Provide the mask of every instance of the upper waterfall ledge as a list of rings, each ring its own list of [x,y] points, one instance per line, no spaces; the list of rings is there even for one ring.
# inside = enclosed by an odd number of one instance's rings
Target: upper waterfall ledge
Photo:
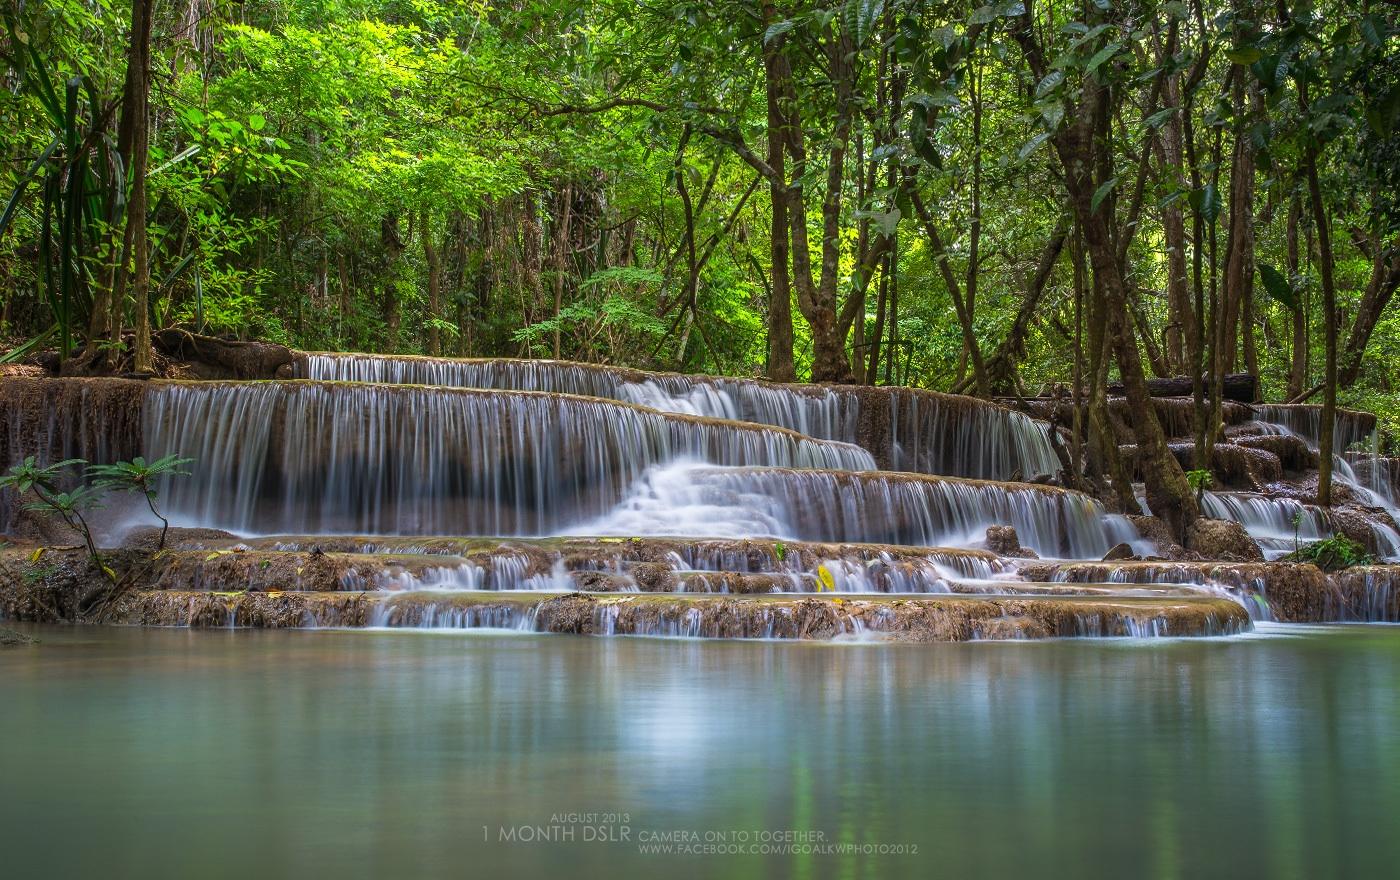
[[[992,479],[1025,480],[1057,473],[1061,466],[1047,435],[1046,426],[999,404],[965,396],[903,387],[771,383],[765,380],[695,374],[664,373],[563,361],[503,359],[461,359],[345,353],[299,353],[285,373],[314,379],[548,391],[627,401],[670,412],[698,414],[785,427],[809,436],[854,443],[870,451],[880,469]]]

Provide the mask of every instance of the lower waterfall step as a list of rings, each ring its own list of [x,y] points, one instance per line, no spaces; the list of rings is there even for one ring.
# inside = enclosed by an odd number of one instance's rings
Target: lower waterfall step
[[[481,592],[363,593],[134,591],[118,597],[108,615],[109,623],[207,627],[415,627],[460,629],[493,628],[542,633],[662,636],[706,638],[824,640],[865,637],[881,640],[918,642],[1071,637],[1221,636],[1247,631],[1251,624],[1242,606],[1230,600],[1216,597],[987,596],[839,596],[656,594],[522,593]]]
[[[1313,564],[1280,562],[1248,563],[1210,562],[1023,562],[1019,571],[1026,580],[1067,584],[1158,585],[1188,585],[1217,586],[1266,612],[1257,616],[1282,622],[1299,623],[1337,621],[1400,622],[1400,565],[1357,566],[1329,575]]]

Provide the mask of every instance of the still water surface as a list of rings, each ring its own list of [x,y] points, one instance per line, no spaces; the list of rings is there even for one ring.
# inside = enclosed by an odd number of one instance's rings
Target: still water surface
[[[1400,851],[1400,626],[1264,628],[1260,635],[1218,640],[1124,640],[917,646],[823,645],[454,633],[28,628],[43,644],[0,652],[0,876],[9,877],[619,877],[1395,877]],[[791,853],[704,854],[705,847],[781,847],[785,835],[797,845]],[[692,852],[643,853],[640,844],[669,838]]]

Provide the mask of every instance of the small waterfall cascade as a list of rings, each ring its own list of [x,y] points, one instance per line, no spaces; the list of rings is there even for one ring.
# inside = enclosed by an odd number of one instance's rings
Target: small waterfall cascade
[[[306,379],[566,393],[635,403],[661,411],[757,423],[786,428],[811,437],[859,444],[870,450],[884,469],[986,479],[1024,479],[1057,473],[1061,466],[1042,424],[1008,408],[963,397],[913,389],[779,384],[750,379],[658,373],[555,361],[494,359],[474,360],[347,354],[307,354],[296,363],[297,374]]]
[[[606,400],[542,393],[290,381],[286,382],[154,384],[145,398],[143,430],[149,457],[178,454],[200,462],[192,477],[171,481],[165,488],[168,509],[183,522],[243,531],[274,532],[524,535],[550,533],[582,517],[607,512],[645,468],[679,458],[696,458],[722,466],[770,465],[858,470],[875,466],[869,454],[854,445],[809,438],[778,428],[664,414]]]
[[[1276,498],[1241,492],[1205,492],[1203,498],[1203,512],[1213,518],[1239,522],[1259,546],[1266,559],[1276,559],[1293,551],[1296,546],[1331,537],[1331,524],[1326,512],[1319,508],[1288,498]]]
[[[1317,406],[1296,404],[1254,404],[1253,408],[1257,421],[1278,425],[1308,441],[1309,445],[1315,448],[1319,445],[1321,433],[1321,408]],[[1364,443],[1375,429],[1376,421],[1374,415],[1345,409],[1338,409],[1334,423],[1333,449],[1340,453],[1359,443]]]
[[[1339,409],[1334,427],[1333,479],[1349,488],[1363,505],[1383,509],[1394,523],[1400,523],[1400,503],[1397,499],[1389,461],[1379,456],[1374,417],[1369,414]],[[1306,521],[1296,536],[1301,543],[1331,537],[1332,524],[1326,513],[1314,507],[1302,513],[1297,509],[1306,506],[1289,499],[1254,498],[1250,503],[1252,518],[1240,520],[1266,553],[1286,554],[1293,548],[1295,532],[1291,529],[1295,515]],[[1320,442],[1321,408],[1281,404],[1254,405],[1259,424],[1262,428],[1301,437],[1315,453]],[[1371,533],[1371,544],[1377,556],[1389,560],[1400,559],[1400,534],[1391,524],[1372,517],[1367,523]],[[1285,540],[1280,540],[1278,524],[1282,518],[1289,526]],[[1353,451],[1356,446],[1369,445],[1369,452]]]
[[[720,468],[683,463],[653,469],[644,474],[623,502],[603,518],[578,525],[579,534],[650,535],[696,534],[720,537],[764,536],[805,540],[932,546],[969,546],[981,540],[990,525],[1013,524],[1023,544],[1045,557],[1096,558],[1119,542],[1142,543],[1126,518],[1108,514],[1098,502],[1081,494],[1049,487],[877,472],[861,473],[773,468]]]

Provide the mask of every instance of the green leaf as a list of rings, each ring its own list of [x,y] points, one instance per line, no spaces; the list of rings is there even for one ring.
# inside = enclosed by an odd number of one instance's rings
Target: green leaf
[[[978,8],[972,13],[969,19],[969,23],[974,25],[990,23],[998,17],[997,12],[997,6],[990,4]]]
[[[1365,42],[1376,48],[1383,48],[1385,40],[1384,34],[1386,30],[1384,21],[1380,16],[1373,14],[1361,18],[1358,23],[1359,30]]]
[[[1235,64],[1245,66],[1250,65],[1262,58],[1262,53],[1258,48],[1251,46],[1246,46],[1229,50],[1225,53],[1227,58]]]
[[[1218,218],[1222,207],[1220,195],[1213,184],[1207,184],[1203,189],[1193,190],[1189,197],[1189,203],[1202,217],[1209,224],[1214,224]]]
[[[1023,160],[1027,158],[1042,144],[1051,137],[1049,133],[1041,133],[1034,136],[1023,145],[1018,152],[1018,159]]]
[[[1271,265],[1260,263],[1258,267],[1265,289],[1271,298],[1292,311],[1296,311],[1299,306],[1298,298],[1287,278]]]
[[[773,23],[767,28],[763,37],[763,42],[765,46],[771,42],[792,30],[796,25],[796,21],[789,19]]]
[[[1167,123],[1176,112],[1177,108],[1172,107],[1159,111],[1147,117],[1144,121],[1144,125],[1149,129],[1156,129]]]
[[[1064,82],[1065,77],[1063,71],[1055,70],[1050,73],[1041,80],[1037,85],[1035,91],[1035,98],[1038,100],[1043,98],[1057,88],[1060,84]]]
[[[266,119],[262,115],[256,113],[249,115],[248,124],[248,128],[255,132],[260,131],[266,126]]]
[[[1096,189],[1091,199],[1091,213],[1095,213],[1103,201],[1112,191],[1119,180],[1118,176],[1114,176],[1103,183]]]
[[[1086,72],[1093,72],[1100,66],[1118,53],[1122,48],[1121,44],[1117,42],[1112,42],[1101,49],[1091,58],[1086,66]]]

